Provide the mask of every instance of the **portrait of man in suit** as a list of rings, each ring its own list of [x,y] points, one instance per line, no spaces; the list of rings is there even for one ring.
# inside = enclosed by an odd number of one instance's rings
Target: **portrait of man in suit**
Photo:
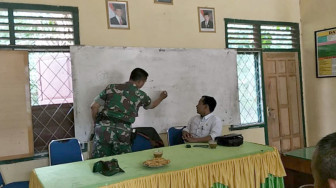
[[[128,10],[127,6],[127,2],[115,1],[107,1],[107,8],[108,20],[108,24],[109,28],[124,29],[129,29],[129,25],[128,14],[127,10]]]
[[[199,6],[198,10],[199,16],[199,28],[200,32],[215,32],[215,21],[214,8],[200,8]]]
[[[121,6],[115,6],[115,11],[114,9],[115,15],[115,16],[110,19],[110,23],[113,25],[127,25],[127,23],[124,17],[123,16],[123,8],[122,10]]]
[[[213,28],[213,23],[210,19],[210,16],[208,12],[205,12],[204,15],[204,21],[202,21],[201,26],[201,28]]]

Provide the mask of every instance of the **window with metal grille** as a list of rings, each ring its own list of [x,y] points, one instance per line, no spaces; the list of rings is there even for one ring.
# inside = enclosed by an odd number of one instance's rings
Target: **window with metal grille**
[[[8,45],[10,44],[9,31],[8,13],[7,9],[0,9],[0,45]]]
[[[32,113],[34,140],[34,146],[35,152],[42,152],[47,151],[49,142],[54,139],[74,137],[73,93],[72,88],[71,62],[69,50],[71,45],[79,45],[78,9],[74,7],[66,7],[42,5],[36,5],[9,3],[0,3],[0,48],[19,49],[24,49],[29,51],[29,67]]]
[[[33,10],[14,10],[13,15],[15,39],[15,45],[24,45],[47,46],[66,46],[73,45],[74,43],[73,20],[71,12],[44,11],[37,12]]]
[[[299,49],[299,35],[298,24],[294,23],[280,22],[275,22],[251,21],[243,20],[225,19],[226,35],[226,40],[227,48],[246,49]]]
[[[264,122],[263,114],[262,97],[261,80],[260,67],[259,52],[238,52],[237,57],[237,73],[238,77],[239,99],[240,110],[241,124],[244,125],[259,124]]]
[[[238,86],[239,90],[239,100],[241,125],[233,126],[234,128],[264,124],[263,93],[262,84],[261,63],[260,56],[263,51],[298,50],[299,48],[299,36],[298,24],[295,23],[279,22],[251,21],[247,20],[225,19],[226,37],[226,48],[233,48],[238,50],[237,61]]]

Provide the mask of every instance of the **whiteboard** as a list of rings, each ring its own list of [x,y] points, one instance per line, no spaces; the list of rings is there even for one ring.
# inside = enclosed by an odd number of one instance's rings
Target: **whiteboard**
[[[75,134],[77,138],[83,142],[88,140],[93,127],[92,122],[90,106],[94,99],[108,84],[115,83],[123,83],[129,80],[129,76],[132,70],[137,67],[142,68],[148,72],[149,76],[146,83],[141,90],[145,91],[154,101],[162,90],[168,91],[168,97],[155,109],[147,110],[140,108],[139,115],[132,127],[154,127],[158,133],[166,132],[167,128],[174,126],[185,126],[190,118],[198,113],[196,111],[196,106],[202,95],[207,95],[212,96],[217,100],[217,105],[214,114],[220,117],[223,121],[223,125],[239,124],[240,120],[238,98],[238,92],[236,64],[236,51],[225,49],[174,49],[109,47],[85,46],[71,46],[71,54],[74,97],[75,129]]]

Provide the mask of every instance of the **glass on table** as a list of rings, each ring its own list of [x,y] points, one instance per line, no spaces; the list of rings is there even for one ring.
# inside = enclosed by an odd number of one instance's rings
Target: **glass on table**
[[[163,151],[159,149],[156,149],[156,151],[155,149],[153,153],[154,157],[155,158],[161,158],[163,154]]]

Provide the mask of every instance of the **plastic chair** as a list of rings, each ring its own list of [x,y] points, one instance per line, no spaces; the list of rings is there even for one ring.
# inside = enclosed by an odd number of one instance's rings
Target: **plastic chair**
[[[153,148],[150,141],[148,139],[141,135],[140,134],[136,134],[136,136],[131,147],[132,151],[133,152],[140,151],[144,150],[151,149]]]
[[[184,140],[182,138],[182,132],[185,127],[186,126],[178,128],[176,127],[170,127],[167,131],[168,145],[171,146],[175,145],[184,144]]]
[[[75,138],[69,138],[71,139],[66,139],[52,140],[49,144],[49,159],[50,165],[54,165],[67,163],[79,161],[83,161],[83,158],[79,141]]]
[[[0,174],[0,187],[3,188],[28,188],[29,186],[29,181],[11,182],[13,183],[6,184],[4,183],[1,173]]]

